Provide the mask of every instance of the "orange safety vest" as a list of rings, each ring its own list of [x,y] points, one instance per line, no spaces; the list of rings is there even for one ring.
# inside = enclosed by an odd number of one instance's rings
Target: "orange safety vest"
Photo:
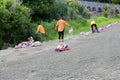
[[[37,30],[37,34],[39,32],[43,34],[45,34],[45,31],[43,26],[42,25],[38,25]]]
[[[96,23],[95,21],[91,21],[91,25],[93,24],[97,24]]]
[[[65,24],[67,26],[69,26],[69,24],[65,21],[61,19],[57,22],[57,24],[56,25],[59,32],[63,31],[64,29]]]

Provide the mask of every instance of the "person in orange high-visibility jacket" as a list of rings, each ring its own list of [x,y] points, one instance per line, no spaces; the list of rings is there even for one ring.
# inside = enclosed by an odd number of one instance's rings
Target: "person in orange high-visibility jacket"
[[[90,24],[91,28],[93,34],[95,31],[96,30],[98,32],[99,32],[97,26],[96,22],[93,20],[93,22],[92,20]],[[95,30],[93,29],[95,28]]]
[[[41,40],[42,44],[44,42],[44,38],[45,32],[44,27],[42,25],[38,25],[36,33],[40,33]]]
[[[57,38],[59,38],[59,42],[63,41],[62,42],[64,41],[64,27],[66,26],[70,27],[70,25],[64,20],[62,19],[64,18],[60,18],[60,20],[58,20],[57,24],[56,22],[56,27],[55,28],[58,32],[59,37]]]

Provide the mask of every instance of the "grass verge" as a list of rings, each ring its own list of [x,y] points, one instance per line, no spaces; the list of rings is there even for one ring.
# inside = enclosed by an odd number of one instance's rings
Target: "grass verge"
[[[97,24],[98,27],[101,27],[114,22],[119,21],[120,17],[120,14],[115,17],[111,18],[106,18],[102,16],[90,19],[84,20],[86,19],[72,20],[67,21],[71,26],[74,30],[73,35],[78,34],[81,32],[90,30],[90,22],[93,20],[95,20]],[[45,40],[47,41],[57,39],[58,38],[58,34],[57,31],[54,30],[55,25],[57,21],[56,20],[50,23],[46,22],[43,22],[41,23],[45,26],[46,34]],[[65,36],[66,36],[70,35],[68,33],[68,29],[70,28],[66,27],[65,28]]]

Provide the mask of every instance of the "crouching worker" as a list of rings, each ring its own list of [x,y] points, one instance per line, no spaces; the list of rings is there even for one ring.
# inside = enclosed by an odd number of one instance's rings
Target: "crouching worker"
[[[99,32],[97,26],[96,22],[95,21],[91,21],[91,24],[90,24],[92,32],[93,34],[95,31]]]
[[[38,25],[36,33],[40,33],[41,40],[42,44],[44,42],[44,38],[45,32],[44,27],[42,25]]]

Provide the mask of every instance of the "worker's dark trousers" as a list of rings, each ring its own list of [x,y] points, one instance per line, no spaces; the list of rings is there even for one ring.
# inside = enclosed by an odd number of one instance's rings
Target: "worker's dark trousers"
[[[96,32],[94,31],[97,30],[95,31],[99,32],[96,24],[92,24],[91,27],[92,33]],[[95,28],[96,29],[94,29],[94,28]]]
[[[64,30],[60,32],[58,32],[59,37],[59,41],[61,38],[63,41],[64,37]]]

